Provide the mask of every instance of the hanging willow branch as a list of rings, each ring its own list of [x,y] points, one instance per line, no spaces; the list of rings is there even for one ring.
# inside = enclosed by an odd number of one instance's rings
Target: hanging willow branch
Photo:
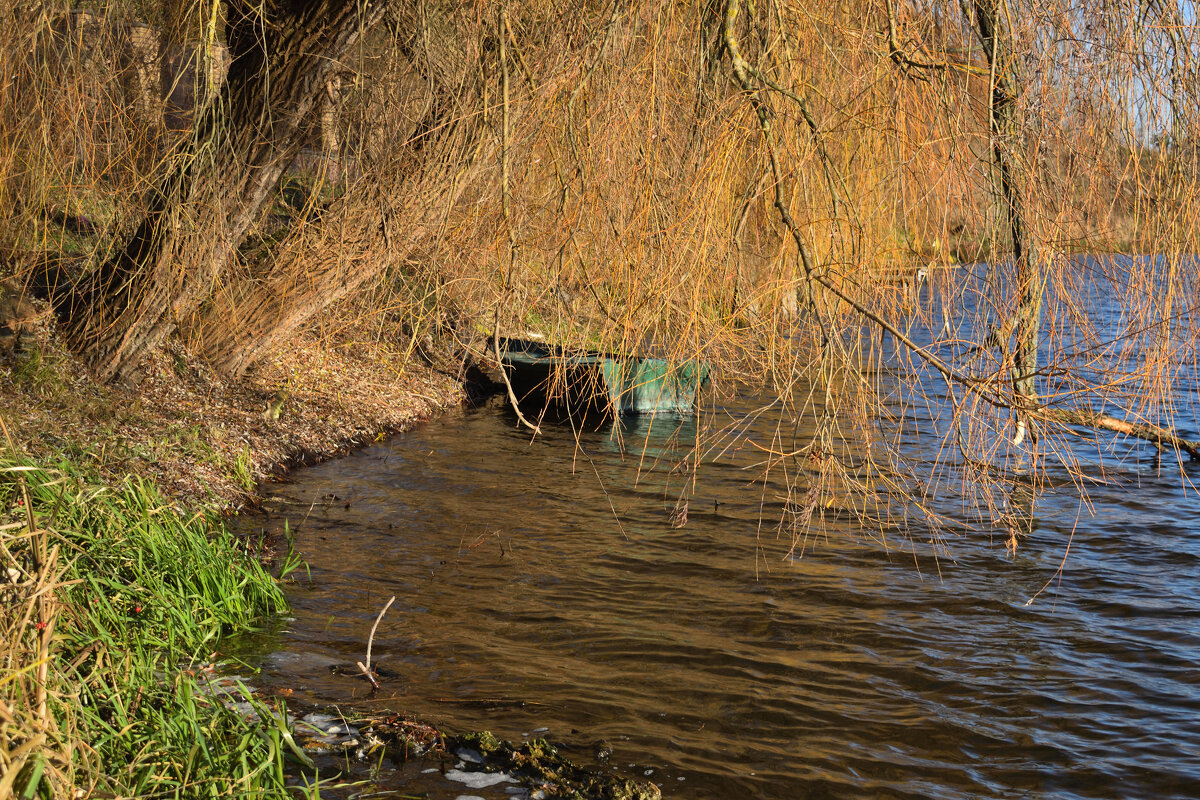
[[[493,353],[500,370],[501,375],[506,388],[508,397],[512,408],[517,417],[519,422],[530,430],[536,435],[540,433],[540,427],[528,421],[521,410],[507,371],[504,366],[499,343],[500,335],[499,312],[498,310],[494,312],[494,321],[492,339]]]
[[[996,408],[1008,409],[1023,415],[1015,444],[1019,446],[1024,435],[1026,417],[1106,430],[1154,442],[1158,447],[1170,446],[1200,459],[1200,443],[1185,439],[1167,429],[1147,423],[1132,423],[1089,409],[1056,409],[1038,403],[1033,383],[1037,375],[1037,335],[1040,319],[1042,284],[1029,240],[1011,166],[999,138],[1011,134],[1013,107],[1016,101],[1007,82],[997,76],[992,83],[990,132],[993,138],[993,155],[1001,172],[1000,181],[1018,261],[1018,279],[1023,292],[1016,312],[1005,326],[1017,330],[1019,355],[1015,357],[1012,370],[1013,393],[1009,393],[997,377],[978,378],[965,374],[910,338],[881,315],[874,312],[838,287],[815,264],[807,243],[784,198],[781,161],[773,130],[773,116],[752,78],[797,102],[805,110],[802,98],[766,78],[744,59],[733,27],[739,10],[739,0],[727,1],[722,28],[723,39],[735,76],[756,114],[768,156],[773,184],[773,204],[797,247],[807,277],[810,310],[817,315],[813,286],[820,286],[865,319],[890,334],[909,351],[939,372],[948,383],[960,385]],[[989,62],[995,72],[999,43],[996,37],[994,3],[982,0],[975,6],[983,9],[979,33],[990,49]],[[806,124],[815,125],[806,112]]]
[[[783,194],[783,182],[778,147],[772,132],[772,113],[760,97],[757,88],[751,79],[754,70],[742,55],[734,27],[739,8],[738,0],[729,0],[726,6],[722,30],[726,49],[739,84],[746,93],[759,121],[759,125],[767,150],[773,180],[773,203],[797,246],[806,276],[811,283],[814,276],[815,266],[811,251],[789,210]],[[812,300],[810,287],[810,306]]]

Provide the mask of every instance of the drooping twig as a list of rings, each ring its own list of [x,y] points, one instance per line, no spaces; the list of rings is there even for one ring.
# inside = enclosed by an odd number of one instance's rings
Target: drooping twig
[[[927,83],[929,79],[915,70],[927,70],[931,71],[948,69],[952,66],[946,62],[936,62],[926,61],[910,56],[901,44],[898,32],[898,26],[892,0],[886,0],[885,7],[888,25],[888,50],[890,59],[908,75]]]
[[[499,44],[499,55],[502,79],[502,126],[501,149],[501,208],[509,245],[509,268],[506,277],[511,279],[512,256],[516,243],[511,220],[510,156],[511,152],[510,99],[509,72],[507,50],[507,38],[504,32],[508,26],[506,7],[502,4],[499,13],[497,24],[497,37]]]
[[[499,316],[497,311],[494,316],[494,326],[492,339],[494,355],[499,366],[501,375],[506,387],[511,406],[520,422],[536,434],[540,434],[540,429],[537,425],[530,423],[520,410],[519,403],[511,384],[507,372],[504,368],[499,346]]]
[[[737,0],[729,0],[726,6],[722,27],[723,41],[736,77],[758,118],[774,181],[773,190],[775,206],[796,244],[806,276],[810,282],[816,267],[809,247],[791,216],[782,193],[783,182],[778,148],[772,135],[773,123],[771,112],[768,107],[758,95],[751,79],[752,67],[743,56],[734,31],[734,23],[740,7]],[[809,306],[814,305],[810,284],[809,289]]]

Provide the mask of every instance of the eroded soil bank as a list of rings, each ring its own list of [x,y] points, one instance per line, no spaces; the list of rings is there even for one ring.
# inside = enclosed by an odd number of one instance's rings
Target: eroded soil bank
[[[114,482],[131,473],[151,479],[182,508],[238,509],[252,501],[257,483],[298,463],[312,463],[405,428],[465,399],[463,383],[452,359],[443,358],[440,372],[421,360],[399,333],[384,334],[372,326],[342,326],[335,338],[311,333],[243,379],[227,381],[176,345],[150,357],[136,386],[113,386],[94,381],[73,354],[64,348],[48,313],[43,313],[17,349],[0,353],[0,414],[16,444],[31,456],[49,464],[59,460],[84,463]]]

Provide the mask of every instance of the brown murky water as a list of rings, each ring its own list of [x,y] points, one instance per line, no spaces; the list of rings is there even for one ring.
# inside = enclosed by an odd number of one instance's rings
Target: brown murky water
[[[456,413],[348,457],[296,473],[289,483],[268,487],[287,514],[311,573],[289,589],[295,617],[258,642],[265,685],[295,688],[297,701],[407,711],[455,729],[488,729],[513,740],[532,733],[565,744],[568,757],[590,762],[599,740],[611,744],[613,769],[653,779],[675,798],[1189,798],[1200,797],[1200,532],[1194,494],[1183,492],[1179,471],[1158,470],[1148,451],[1131,445],[1126,462],[1107,465],[1110,477],[1128,486],[1093,488],[1094,516],[1083,515],[1072,491],[1051,491],[1037,504],[1031,538],[1013,556],[987,534],[954,538],[936,564],[930,550],[895,536],[887,548],[834,516],[830,534],[808,543],[803,556],[783,559],[770,522],[781,514],[780,486],[755,484],[757,454],[744,450],[711,456],[701,470],[684,529],[672,528],[669,517],[682,481],[671,456],[720,415],[653,420],[583,434],[552,425],[532,444],[506,411],[494,408]],[[393,593],[398,598],[376,636],[374,657],[399,675],[371,699],[362,680],[330,674],[329,666],[361,660],[374,616]],[[1070,560],[1060,578],[1054,578],[1072,535]],[[1029,606],[1026,602],[1052,578],[1051,587]]]

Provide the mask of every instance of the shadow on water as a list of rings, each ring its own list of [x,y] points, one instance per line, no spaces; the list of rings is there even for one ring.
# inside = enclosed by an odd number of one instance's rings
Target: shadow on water
[[[579,432],[554,424],[533,440],[500,409],[459,412],[343,459],[297,472],[289,483],[270,487],[312,572],[289,590],[295,617],[261,643],[262,684],[292,689],[298,702],[406,711],[453,729],[490,729],[507,739],[540,734],[565,744],[567,756],[587,763],[600,740],[611,744],[613,768],[657,781],[668,798],[754,798],[1200,797],[1200,597],[1200,530],[1177,480],[1128,469],[1137,489],[1093,491],[1096,515],[1077,521],[1078,500],[1052,491],[1039,504],[1036,541],[1009,556],[1000,542],[963,537],[935,564],[929,548],[901,539],[880,547],[847,521],[834,519],[801,558],[781,558],[790,545],[760,520],[779,514],[781,487],[755,481],[756,454],[731,448],[706,452],[699,472],[691,473],[699,427],[720,424],[720,418],[655,417]],[[398,598],[375,638],[374,657],[401,676],[371,699],[362,679],[330,673],[331,666],[360,660],[375,615],[393,593]],[[690,499],[686,526],[671,517],[684,490]],[[1058,572],[1067,540],[1073,552],[1066,571]],[[1031,606],[1026,602],[1049,581],[1051,587]]]

